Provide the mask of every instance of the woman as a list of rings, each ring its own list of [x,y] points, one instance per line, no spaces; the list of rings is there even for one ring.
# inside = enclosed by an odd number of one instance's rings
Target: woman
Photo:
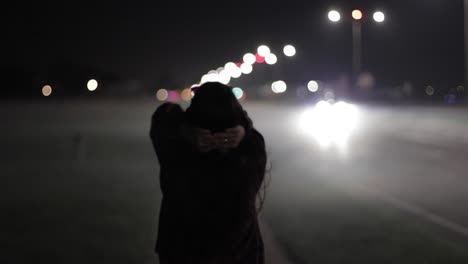
[[[266,160],[265,144],[262,135],[253,128],[251,121],[233,94],[230,87],[219,83],[207,83],[198,88],[190,106],[185,113],[178,104],[167,103],[159,107],[153,115],[150,135],[160,164],[160,180],[163,197],[160,214],[158,237],[156,247],[161,264],[171,263],[182,264],[186,263],[247,264],[264,264],[264,249],[257,218],[256,199],[264,179]]]

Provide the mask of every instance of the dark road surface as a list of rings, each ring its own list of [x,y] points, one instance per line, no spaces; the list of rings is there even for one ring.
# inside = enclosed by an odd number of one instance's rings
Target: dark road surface
[[[468,108],[459,107],[365,106],[296,105],[250,102],[245,105],[257,127],[265,136],[270,167],[266,206],[261,216],[271,233],[266,234],[292,263],[468,263]],[[1,191],[1,201],[5,214],[2,218],[2,247],[9,253],[0,255],[12,263],[27,263],[34,256],[52,263],[151,263],[154,259],[152,248],[155,236],[160,197],[157,178],[158,168],[148,136],[150,116],[157,104],[142,100],[130,102],[123,101],[3,104],[0,108],[2,118],[7,121],[0,138],[4,185]],[[278,261],[282,253],[268,247],[269,257]]]

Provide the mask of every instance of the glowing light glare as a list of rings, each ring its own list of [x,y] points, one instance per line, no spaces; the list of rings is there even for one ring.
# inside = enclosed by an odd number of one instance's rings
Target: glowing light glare
[[[229,72],[230,71],[236,68],[238,68],[236,64],[232,62],[229,62],[225,64],[224,69]]]
[[[357,20],[361,20],[363,18],[363,14],[361,10],[354,10],[352,13],[352,15],[353,19]]]
[[[319,87],[319,85],[317,81],[312,80],[310,81],[309,82],[307,86],[309,91],[314,93],[318,91]]]
[[[244,96],[244,92],[240,87],[236,87],[232,89],[233,94],[235,95],[236,99],[241,100]]]
[[[225,85],[229,84],[229,83],[231,79],[231,75],[225,70],[221,71],[218,75],[218,78],[219,82],[225,84]]]
[[[181,99],[184,101],[189,102],[192,98],[192,92],[190,88],[187,88],[183,90],[181,94]]]
[[[284,54],[288,57],[292,57],[296,55],[296,50],[294,46],[290,45],[286,45],[283,49]]]
[[[373,16],[374,20],[379,23],[381,23],[385,21],[385,14],[383,12],[379,11],[378,11],[374,13]]]
[[[344,102],[340,102],[333,104],[325,101],[321,101],[312,108],[305,111],[301,116],[299,120],[299,126],[302,131],[313,138],[323,147],[328,147],[331,145],[335,145],[339,147],[346,147],[350,138],[358,125],[359,117],[359,112],[356,106]]]
[[[330,12],[329,10],[328,17],[331,22],[339,22],[341,19],[341,15],[338,11],[334,10],[331,10]]]
[[[98,86],[98,82],[94,79],[92,79],[88,81],[87,84],[87,89],[90,91],[94,91],[96,90]]]
[[[43,96],[47,97],[51,95],[52,93],[52,87],[50,85],[46,85],[42,88],[42,92]]]
[[[276,64],[278,60],[276,55],[272,53],[268,53],[270,54],[267,54],[265,58],[265,62],[270,65],[272,65]]]
[[[208,72],[208,82],[218,82],[219,80],[219,76],[217,71],[216,70],[212,70]]]
[[[240,68],[236,66],[236,68],[234,69],[232,69],[231,73],[230,71],[230,76],[233,78],[239,78],[242,74],[242,72]]]
[[[280,94],[278,93],[283,93],[287,91],[287,84],[283,81],[277,81],[272,84],[272,91],[275,93]]]
[[[219,82],[220,80],[220,76],[219,76],[217,71],[215,70],[211,70],[206,74],[202,76],[201,81],[200,83],[203,84],[209,82]]]
[[[224,68],[227,74],[232,78],[239,78],[242,74],[242,73],[240,69],[236,64],[232,62],[229,62],[225,64]]]
[[[251,53],[248,53],[243,56],[243,61],[245,64],[249,64],[251,65],[255,64],[256,60],[256,56],[255,55]]]
[[[168,98],[169,94],[167,90],[165,89],[161,89],[157,91],[156,96],[159,101],[166,101]]]
[[[253,70],[253,66],[251,64],[243,63],[240,68],[242,73],[248,75],[246,74],[250,74]]]
[[[269,47],[265,45],[260,45],[262,46],[259,46],[257,50],[258,54],[259,55],[263,57],[266,57],[271,51]]]
[[[208,74],[204,74],[206,75],[203,75],[200,81],[200,84],[204,84],[204,83],[208,82],[209,75]]]

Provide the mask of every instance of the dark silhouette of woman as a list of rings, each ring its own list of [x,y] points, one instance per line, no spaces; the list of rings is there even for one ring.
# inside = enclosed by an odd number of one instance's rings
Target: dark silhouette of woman
[[[257,217],[257,198],[264,179],[266,160],[265,143],[262,135],[253,128],[252,122],[228,86],[218,83],[207,83],[197,88],[189,109],[184,112],[178,104],[166,103],[159,107],[153,115],[150,135],[160,164],[160,183],[163,195],[156,248],[161,264],[196,264],[200,263],[207,264],[264,264],[264,248]]]

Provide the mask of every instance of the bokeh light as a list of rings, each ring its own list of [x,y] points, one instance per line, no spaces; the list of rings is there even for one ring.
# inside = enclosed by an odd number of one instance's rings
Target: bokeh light
[[[206,74],[202,76],[200,83],[203,84],[209,82],[217,82],[219,81],[219,77],[218,74],[216,70],[211,70]]]
[[[87,89],[90,91],[94,91],[96,90],[98,86],[98,82],[94,79],[92,79],[88,81],[87,84]]]
[[[286,45],[283,49],[284,54],[289,57],[292,57],[296,55],[296,50],[294,46],[290,45]]]
[[[307,87],[309,91],[314,93],[318,91],[319,87],[319,85],[317,81],[313,80],[312,80],[308,83]]]
[[[244,74],[250,74],[253,70],[253,66],[251,64],[243,63],[240,68],[241,72]]]
[[[435,88],[434,90],[433,86],[430,85],[426,87],[425,91],[426,95],[430,96],[434,95],[435,91]]]
[[[373,74],[369,72],[363,72],[358,76],[357,83],[358,87],[362,89],[369,90],[373,89],[374,88],[376,84],[376,80]]]
[[[171,102],[177,102],[179,99],[179,92],[176,90],[172,90],[168,92],[168,96],[167,100]]]
[[[272,84],[272,91],[275,93],[280,94],[278,93],[283,93],[287,91],[287,84],[283,81],[279,80],[281,81],[277,81]]]
[[[229,72],[234,69],[238,67],[237,66],[234,62],[229,62],[225,64],[224,69],[225,70]]]
[[[51,95],[52,93],[52,87],[50,85],[46,85],[42,88],[42,92],[43,96],[47,97]]]
[[[383,12],[379,11],[378,11],[374,13],[373,16],[374,20],[379,23],[381,23],[385,21],[385,14]]]
[[[156,96],[157,100],[162,101],[166,101],[168,98],[169,94],[167,90],[165,89],[159,89],[156,94]]]
[[[261,64],[265,62],[265,57],[261,56],[257,53],[256,55],[255,53],[256,59],[256,63],[257,63]]]
[[[232,69],[230,73],[230,76],[233,78],[239,78],[242,74],[242,72],[240,68],[236,66],[236,68]]]
[[[277,63],[277,59],[278,60],[276,55],[272,53],[268,53],[270,54],[267,54],[265,58],[265,62],[270,65],[273,65]]]
[[[258,47],[257,51],[260,56],[265,57],[271,52],[271,51],[269,47],[265,45],[262,45]]]
[[[232,89],[232,91],[235,96],[238,100],[241,100],[244,96],[244,92],[240,87],[236,87]]]
[[[225,64],[224,68],[227,74],[232,78],[239,78],[242,74],[242,73],[240,69],[236,64],[232,62],[229,62]]]
[[[346,147],[353,132],[358,126],[359,116],[359,112],[356,106],[343,102],[339,102],[334,104],[324,101],[320,101],[312,108],[305,111],[299,119],[299,126],[302,131],[313,138],[323,147],[328,147],[331,145],[335,145],[341,148]]]
[[[248,53],[243,56],[243,61],[244,63],[252,65],[255,64],[256,60],[256,56],[255,55],[251,53]]]
[[[330,12],[329,10],[328,17],[331,22],[339,22],[341,19],[341,15],[338,11],[334,10],[331,10]]]
[[[361,10],[356,10],[358,9],[352,11],[352,16],[354,20],[361,20],[363,18],[363,14]]]
[[[190,88],[186,88],[182,91],[181,95],[181,99],[186,102],[189,102],[192,98],[192,92]]]
[[[225,85],[229,84],[229,83],[231,79],[231,75],[225,70],[221,71],[218,75],[218,78],[219,82],[225,84]]]

